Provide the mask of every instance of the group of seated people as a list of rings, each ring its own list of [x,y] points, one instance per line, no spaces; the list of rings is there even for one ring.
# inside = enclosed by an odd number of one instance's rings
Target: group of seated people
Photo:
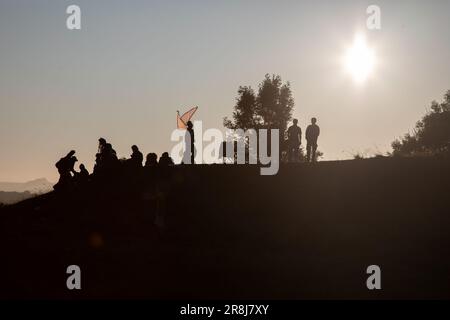
[[[99,145],[94,168],[92,176],[90,175],[84,164],[80,164],[78,173],[75,169],[75,164],[78,160],[75,155],[75,151],[71,150],[67,155],[59,160],[55,165],[60,176],[58,183],[54,187],[55,191],[68,187],[85,183],[91,179],[100,179],[110,176],[118,170],[124,169],[129,172],[143,167],[143,154],[136,145],[131,146],[132,153],[129,159],[119,159],[116,152],[113,148],[111,144],[107,142],[104,138],[99,138]],[[164,167],[173,166],[174,162],[167,152],[164,152],[159,159],[155,153],[151,153],[147,154],[144,167]]]

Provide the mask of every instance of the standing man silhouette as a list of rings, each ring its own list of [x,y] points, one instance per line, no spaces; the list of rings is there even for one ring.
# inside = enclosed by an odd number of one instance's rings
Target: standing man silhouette
[[[298,120],[297,119],[293,119],[293,125],[289,127],[287,132],[288,134],[288,161],[291,162],[297,162],[299,159],[298,152],[299,154],[299,148],[301,144],[301,139],[302,133],[301,128],[296,124],[298,124]]]
[[[183,164],[194,164],[195,152],[194,142],[195,143],[194,137],[194,133],[193,124],[190,120],[187,123],[187,131],[185,135],[185,153],[183,159]]]
[[[132,166],[133,167],[137,168],[138,167],[142,167],[143,158],[143,154],[140,152],[139,148],[135,145],[134,144],[131,148],[132,150],[131,159],[130,157],[129,161]]]
[[[98,153],[101,154],[102,154],[104,150],[106,147],[107,141],[103,138],[99,138],[98,143],[99,141],[98,149]]]
[[[311,125],[308,126],[306,130],[307,150],[307,161],[310,162],[315,162],[316,160],[317,141],[320,134],[320,130],[319,126],[316,125],[317,119],[312,117],[311,121]]]

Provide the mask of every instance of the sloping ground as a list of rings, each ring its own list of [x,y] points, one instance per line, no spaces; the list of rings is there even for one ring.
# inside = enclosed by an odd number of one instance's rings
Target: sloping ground
[[[318,163],[314,165],[285,165],[276,176],[260,176],[258,167],[234,166],[202,166],[174,168],[167,204],[164,230],[154,226],[156,203],[149,198],[141,181],[135,177],[119,179],[104,186],[90,186],[67,195],[49,194],[0,210],[0,249],[2,253],[0,295],[4,298],[180,298],[274,299],[353,298],[450,298],[450,161],[446,159],[374,159],[368,160]],[[66,267],[72,264],[80,265],[82,272],[82,291],[69,291],[66,287]],[[373,264],[380,265],[382,274],[382,291],[369,291],[366,287],[366,268]]]

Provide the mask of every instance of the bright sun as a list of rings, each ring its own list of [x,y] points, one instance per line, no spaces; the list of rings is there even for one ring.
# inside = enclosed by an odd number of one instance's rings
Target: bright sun
[[[351,48],[348,49],[344,58],[344,65],[347,72],[351,75],[355,82],[362,83],[366,81],[373,71],[375,63],[375,55],[373,50],[367,46],[366,40],[363,35],[357,35]]]

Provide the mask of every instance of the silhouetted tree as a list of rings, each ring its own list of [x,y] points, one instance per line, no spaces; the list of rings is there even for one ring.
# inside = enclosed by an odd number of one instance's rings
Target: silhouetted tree
[[[229,120],[226,116],[224,119],[224,127],[231,129],[242,129],[246,130],[252,128],[256,128],[258,125],[256,114],[256,97],[253,89],[249,86],[240,86],[238,90],[238,96],[236,99],[236,104],[233,111],[232,120]]]
[[[260,85],[258,93],[256,114],[259,116],[260,123],[263,128],[272,129],[280,129],[280,137],[284,137],[288,122],[291,120],[292,114],[292,110],[294,106],[294,101],[289,82],[283,84],[280,76],[273,74],[271,78],[267,73],[264,79]]]
[[[243,86],[239,87],[237,100],[233,113],[232,120],[224,117],[224,127],[231,129],[275,129],[279,129],[280,137],[280,148],[283,149],[283,144],[288,122],[291,120],[294,101],[289,82],[283,83],[281,77],[277,75],[272,75],[266,74],[264,79],[259,86],[258,95],[256,96],[254,90],[249,86]]]
[[[292,112],[294,105],[294,101],[289,82],[283,84],[280,76],[266,74],[264,79],[259,86],[258,94],[256,97],[254,90],[249,86],[240,86],[238,90],[238,94],[231,121],[226,116],[224,119],[224,126],[231,129],[239,128],[246,130],[251,128],[256,129],[263,128],[280,130],[280,136],[284,136],[288,123],[291,119]]]
[[[249,86],[240,86],[238,90],[238,96],[236,99],[236,104],[233,111],[232,120],[229,120],[226,116],[224,119],[224,127],[231,129],[241,129],[245,130],[250,129],[255,129],[259,127],[259,123],[258,118],[256,112],[256,106],[257,98],[253,89]],[[248,145],[248,139],[244,140],[243,141],[243,137],[235,136],[231,137],[226,137],[227,142],[223,144],[222,154],[225,158],[226,149],[225,146],[232,147],[237,145],[232,141],[237,141],[241,140]],[[233,157],[236,161],[237,151],[235,147]],[[247,162],[248,160],[246,156]]]
[[[397,139],[392,143],[393,153],[394,156],[402,156],[427,155],[446,153],[450,153],[450,89],[444,96],[444,101],[440,103],[433,101],[431,105],[431,110],[425,114],[421,120],[417,122],[414,130],[412,134],[406,134],[401,140]]]

